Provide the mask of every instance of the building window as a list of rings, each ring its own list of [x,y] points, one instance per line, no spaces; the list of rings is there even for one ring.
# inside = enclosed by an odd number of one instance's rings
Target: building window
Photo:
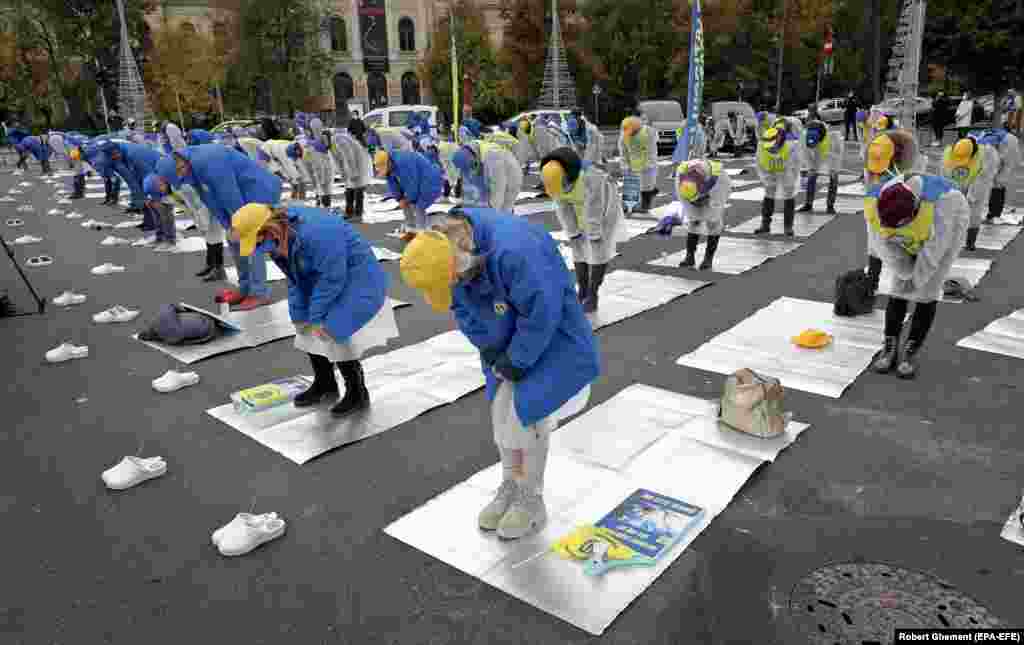
[[[180,27],[182,31],[191,34],[196,34],[197,32],[196,28],[190,21],[186,21],[181,23]]]
[[[346,25],[344,20],[338,17],[331,17],[330,23],[331,50],[335,52],[344,52],[348,50]]]
[[[333,81],[336,111],[337,118],[341,121],[347,112],[347,108],[348,102],[354,97],[354,90],[353,81],[350,75],[344,72],[340,72],[334,76]]]
[[[372,72],[367,75],[368,97],[371,110],[380,107],[384,107],[388,105],[388,96],[387,79],[381,72]]]
[[[400,51],[409,52],[415,51],[416,47],[415,42],[415,29],[413,21],[408,17],[402,17],[398,24]]]
[[[420,103],[420,87],[418,79],[415,73],[408,72],[403,75],[401,80],[402,98],[403,104],[410,105],[415,105]]]

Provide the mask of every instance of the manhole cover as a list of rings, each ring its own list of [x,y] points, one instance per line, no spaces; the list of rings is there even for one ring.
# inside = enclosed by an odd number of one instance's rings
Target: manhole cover
[[[814,571],[794,585],[791,596],[790,611],[797,628],[812,645],[888,645],[893,642],[894,628],[960,628],[999,627],[1003,624],[987,609],[945,582],[926,574],[884,564],[864,563],[847,563],[828,566]]]

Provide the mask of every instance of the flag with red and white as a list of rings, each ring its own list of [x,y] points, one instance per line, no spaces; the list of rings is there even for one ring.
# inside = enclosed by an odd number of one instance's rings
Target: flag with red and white
[[[822,55],[822,60],[823,70],[825,75],[832,75],[834,68],[833,43],[833,32],[831,26],[826,26]]]

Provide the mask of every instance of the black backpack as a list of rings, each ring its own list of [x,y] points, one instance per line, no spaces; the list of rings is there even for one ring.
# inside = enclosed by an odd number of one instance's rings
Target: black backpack
[[[840,275],[835,281],[835,291],[834,314],[838,316],[851,317],[871,313],[874,308],[874,296],[871,286],[871,279],[861,270],[853,270]]]

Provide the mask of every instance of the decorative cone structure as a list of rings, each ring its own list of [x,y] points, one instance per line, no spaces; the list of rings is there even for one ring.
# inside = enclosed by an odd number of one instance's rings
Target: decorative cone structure
[[[916,103],[918,92],[922,43],[926,12],[926,0],[904,0],[900,20],[897,30],[897,37],[892,48],[885,94],[885,99],[901,98],[901,113],[897,117],[901,128],[916,132]]]
[[[551,38],[547,53],[542,88],[537,107],[552,109],[569,109],[577,106],[576,88],[573,76],[569,69],[564,43],[560,29],[557,0],[551,0],[552,19]]]
[[[115,0],[121,25],[120,36],[121,43],[120,47],[118,107],[121,116],[124,120],[135,119],[140,128],[149,114],[143,82],[131,49],[123,4],[123,0]]]

